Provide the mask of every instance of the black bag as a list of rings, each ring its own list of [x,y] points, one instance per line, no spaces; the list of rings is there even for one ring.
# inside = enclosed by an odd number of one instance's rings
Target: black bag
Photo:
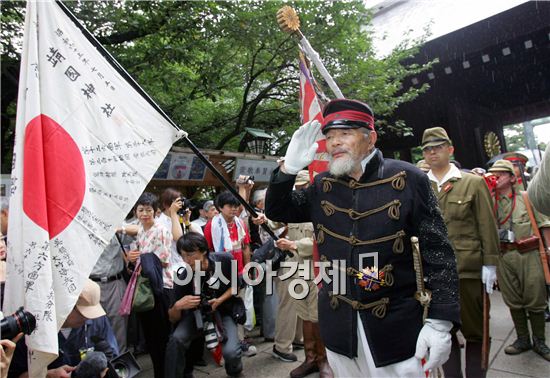
[[[232,305],[231,314],[232,318],[235,322],[235,323],[243,325],[246,321],[246,311],[243,299],[239,297],[234,297],[231,299]]]

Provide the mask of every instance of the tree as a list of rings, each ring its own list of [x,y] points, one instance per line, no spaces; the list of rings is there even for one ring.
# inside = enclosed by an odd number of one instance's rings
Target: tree
[[[278,136],[281,149],[273,153],[282,153],[293,131],[299,126],[297,44],[293,38],[279,30],[275,19],[276,11],[285,3],[278,1],[200,1],[133,2],[125,1],[80,1],[65,3],[120,63],[190,137],[200,148],[237,149],[245,127],[261,128]],[[297,1],[292,4],[300,16],[302,29],[347,97],[364,100],[373,107],[381,134],[400,135],[408,130],[401,120],[389,125],[387,121],[399,104],[413,99],[428,87],[404,90],[401,84],[405,77],[426,70],[430,66],[404,65],[403,60],[416,52],[404,43],[384,60],[376,60],[370,35],[365,27],[370,17],[362,1]],[[22,3],[3,3],[2,24],[10,25],[10,37],[2,41],[2,81],[5,61],[14,71],[18,61],[17,35],[21,34],[23,16]],[[12,127],[14,95],[8,104],[2,107],[2,147],[5,152],[13,143]],[[9,167],[4,158],[3,172]],[[12,79],[9,87],[18,88]]]
[[[526,148],[526,144],[524,135],[523,126],[521,123],[517,124],[509,125],[504,127],[503,132],[505,137],[506,145],[508,151],[516,151],[521,150]]]

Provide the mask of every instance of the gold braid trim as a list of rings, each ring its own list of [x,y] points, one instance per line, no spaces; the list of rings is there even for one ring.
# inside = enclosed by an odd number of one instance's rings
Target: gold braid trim
[[[395,240],[393,244],[393,252],[397,254],[402,253],[404,249],[404,245],[403,238],[406,234],[403,230],[399,231],[395,234],[382,237],[375,239],[363,241],[356,238],[355,236],[347,237],[334,232],[328,229],[321,224],[318,224],[317,227],[318,228],[317,239],[318,244],[322,244],[324,241],[325,233],[337,239],[345,241],[352,245],[356,245],[360,246],[365,245],[370,245],[384,242],[392,240]]]
[[[393,176],[383,179],[367,183],[361,183],[353,179],[346,181],[330,177],[325,177],[322,179],[323,185],[323,191],[328,192],[332,190],[332,183],[338,183],[345,186],[349,187],[351,189],[361,189],[381,185],[390,182],[394,190],[402,191],[405,188],[406,184],[405,180],[407,175],[405,171],[401,171]]]
[[[431,291],[426,289],[424,282],[424,277],[421,254],[419,244],[419,240],[415,235],[410,239],[411,241],[412,252],[413,258],[413,265],[415,273],[416,280],[417,290],[415,294],[415,299],[419,301],[423,308],[423,321],[425,321],[428,315],[428,311],[430,304],[432,295]]]
[[[394,200],[381,206],[380,207],[363,212],[359,212],[355,210],[351,209],[342,208],[337,206],[326,200],[321,200],[321,207],[326,215],[329,216],[334,215],[336,211],[340,212],[345,213],[353,220],[358,220],[364,218],[382,211],[388,208],[388,216],[394,220],[398,220],[400,216],[400,210],[401,202],[398,200]]]
[[[337,302],[342,301],[350,305],[355,310],[365,310],[372,309],[372,314],[379,318],[384,318],[386,314],[387,307],[389,303],[389,298],[385,297],[380,299],[380,300],[365,304],[355,300],[352,300],[344,296],[335,294],[329,292],[328,294],[331,299],[330,302],[331,308],[336,309],[340,303]]]
[[[389,265],[384,266],[381,271],[382,272],[386,273],[385,274],[384,278],[387,286],[393,286],[394,280],[392,272],[393,268],[393,265],[389,264]]]

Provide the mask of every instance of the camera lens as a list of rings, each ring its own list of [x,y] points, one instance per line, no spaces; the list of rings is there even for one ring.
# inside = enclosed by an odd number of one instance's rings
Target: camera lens
[[[214,323],[210,322],[206,322],[208,323],[205,323],[204,334],[206,348],[210,350],[216,348],[218,345],[218,339]]]
[[[20,307],[15,313],[5,318],[0,321],[0,334],[3,339],[11,339],[18,335],[21,332],[28,335],[32,333],[36,327],[36,320],[34,316],[29,312],[23,310],[23,307]]]
[[[122,361],[118,361],[113,364],[113,368],[117,374],[120,378],[125,378],[129,377],[130,373],[129,375],[130,370],[128,366],[123,362]]]

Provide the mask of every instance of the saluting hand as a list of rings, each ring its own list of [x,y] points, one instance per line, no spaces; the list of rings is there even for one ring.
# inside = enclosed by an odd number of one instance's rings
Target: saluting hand
[[[310,164],[314,159],[316,151],[318,147],[316,141],[319,136],[321,125],[317,120],[313,120],[304,124],[294,133],[287,149],[284,162],[284,172],[292,175],[296,175],[301,170]]]

